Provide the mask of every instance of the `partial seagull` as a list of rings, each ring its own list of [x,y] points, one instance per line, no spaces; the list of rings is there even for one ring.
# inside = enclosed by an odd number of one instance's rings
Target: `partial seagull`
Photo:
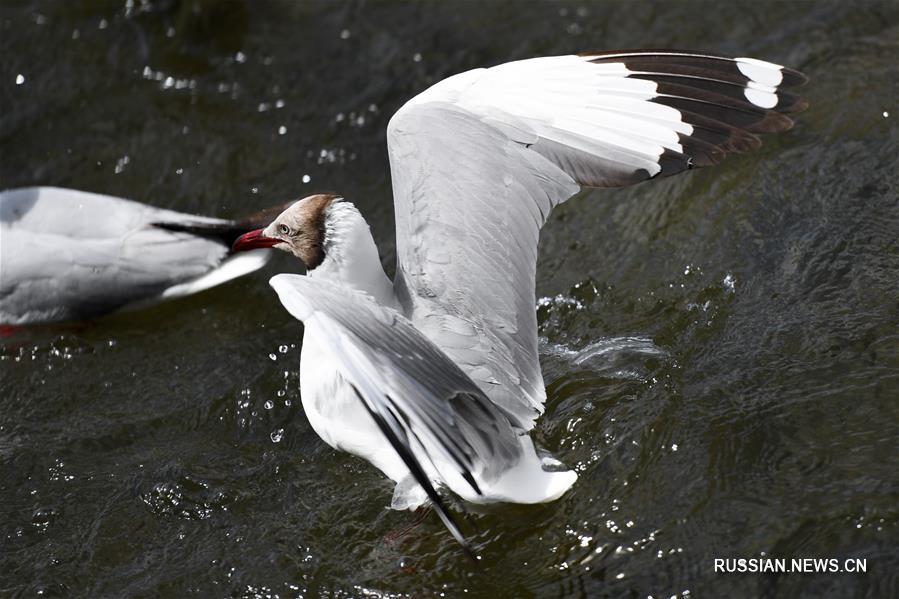
[[[331,446],[365,458],[396,482],[392,508],[414,508],[429,498],[449,531],[467,549],[466,541],[436,490],[443,486],[469,502],[539,503],[558,499],[578,477],[549,456],[539,455],[528,433],[544,409],[546,395],[539,362],[535,302],[535,274],[539,231],[553,208],[586,186],[610,188],[626,186],[721,162],[727,155],[759,148],[759,134],[785,131],[794,124],[787,114],[806,109],[807,101],[783,90],[806,82],[799,72],[756,59],[664,50],[638,50],[529,59],[463,73],[441,81],[409,101],[392,118],[386,131],[395,203],[397,266],[393,283],[384,273],[367,223],[351,203],[333,195],[316,195],[297,201],[265,228],[238,238],[234,251],[272,247],[292,252],[306,265],[307,276],[280,274],[269,281],[287,310],[305,325],[300,368],[303,405],[312,428]]]
[[[256,270],[267,262],[270,250],[234,255],[229,248],[241,234],[264,225],[285,208],[281,205],[238,222],[164,210],[121,198],[56,187],[31,187],[0,192],[0,324],[18,325],[91,318],[122,309],[129,309],[195,293]]]

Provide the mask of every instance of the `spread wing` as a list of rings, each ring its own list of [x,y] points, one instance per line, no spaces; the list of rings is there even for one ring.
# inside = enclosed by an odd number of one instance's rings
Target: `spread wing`
[[[450,469],[478,494],[482,494],[475,479],[490,479],[520,460],[520,447],[516,433],[521,432],[452,361],[398,312],[380,305],[368,296],[334,284],[300,275],[281,274],[272,278],[270,283],[289,312],[308,327],[316,327],[318,341],[338,364],[338,368],[417,481],[426,491],[445,524],[464,547],[465,541],[436,492],[426,471],[431,466],[444,477]]]
[[[802,74],[773,64],[746,58],[735,59],[681,52],[649,50],[531,59],[463,73],[440,82],[411,100],[393,116],[387,132],[394,191],[397,234],[397,295],[408,317],[499,405],[517,416],[523,427],[529,428],[542,410],[545,394],[537,351],[535,303],[535,270],[539,232],[553,207],[575,194],[581,186],[620,187],[720,162],[726,155],[759,147],[758,133],[784,131],[793,125],[786,113],[804,110],[806,101],[781,89],[804,82]]]

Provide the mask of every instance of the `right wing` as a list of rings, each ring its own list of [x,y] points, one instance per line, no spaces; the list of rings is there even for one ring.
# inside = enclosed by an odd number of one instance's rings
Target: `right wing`
[[[728,58],[675,51],[644,50],[531,59],[466,72],[439,82],[404,105],[390,120],[388,138],[396,217],[397,257],[396,291],[406,315],[501,406],[518,417],[527,429],[542,411],[545,393],[538,356],[535,305],[535,271],[539,233],[552,208],[572,196],[581,186],[618,187],[720,162],[727,154],[754,149],[761,144],[756,134],[787,130],[793,123],[786,113],[804,110],[806,101],[781,89],[804,82],[802,74],[773,64],[746,58]]]
[[[382,432],[434,504],[443,522],[459,542],[467,547],[464,539],[442,502],[425,471],[428,462],[445,478],[457,475],[459,483],[467,485],[478,495],[482,494],[476,479],[489,481],[517,463],[522,456],[518,435],[521,431],[512,424],[510,416],[493,404],[470,378],[404,317],[394,310],[377,304],[371,297],[328,282],[301,275],[280,274],[270,280],[282,303],[293,316],[308,325],[314,325],[323,335],[319,341],[337,363],[341,374],[350,384]]]

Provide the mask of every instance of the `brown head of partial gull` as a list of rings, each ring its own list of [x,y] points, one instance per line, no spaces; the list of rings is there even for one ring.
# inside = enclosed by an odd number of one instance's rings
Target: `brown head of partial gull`
[[[342,197],[332,194],[317,194],[298,200],[278,215],[267,227],[249,232],[239,237],[232,246],[232,252],[238,252],[252,249],[272,247],[290,252],[299,258],[310,271],[321,264],[325,257],[324,241],[325,237],[325,221],[328,208]]]

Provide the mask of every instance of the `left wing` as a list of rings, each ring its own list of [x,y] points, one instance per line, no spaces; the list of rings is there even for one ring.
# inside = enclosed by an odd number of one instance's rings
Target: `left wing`
[[[433,487],[423,465],[428,461],[444,478],[452,469],[478,496],[482,493],[475,478],[489,480],[515,464],[522,456],[517,434],[522,431],[514,427],[509,416],[491,402],[473,381],[439,349],[415,328],[409,320],[394,310],[377,304],[370,296],[307,276],[280,274],[270,280],[282,303],[293,316],[309,325],[314,324],[326,335],[320,340],[388,440],[436,507],[441,519],[457,540],[467,548],[464,538]]]

